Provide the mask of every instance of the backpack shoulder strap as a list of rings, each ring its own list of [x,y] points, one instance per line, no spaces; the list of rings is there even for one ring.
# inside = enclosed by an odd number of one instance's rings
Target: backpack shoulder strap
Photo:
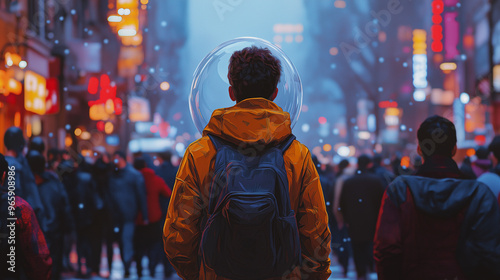
[[[208,136],[215,147],[216,149],[216,151],[218,151],[224,146],[232,146],[232,144],[227,141],[226,141],[219,137],[211,134],[208,134]]]
[[[280,149],[283,154],[290,146],[296,138],[294,134],[290,134],[290,136],[281,143],[280,144],[278,148]]]

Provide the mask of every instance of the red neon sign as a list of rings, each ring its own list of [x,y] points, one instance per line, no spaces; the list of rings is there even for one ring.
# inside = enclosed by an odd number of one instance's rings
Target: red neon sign
[[[432,19],[433,25],[431,28],[431,34],[432,40],[431,47],[432,51],[437,52],[443,52],[443,28],[441,24],[443,20],[442,15],[444,11],[444,2],[441,0],[434,0],[432,3],[432,12],[433,14]]]
[[[396,108],[398,107],[398,103],[395,101],[383,101],[379,102],[379,107],[382,108]]]

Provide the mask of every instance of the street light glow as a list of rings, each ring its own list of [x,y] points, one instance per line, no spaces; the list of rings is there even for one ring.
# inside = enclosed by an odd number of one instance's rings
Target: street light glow
[[[122,29],[118,30],[118,35],[122,37],[135,36],[137,33],[137,31],[133,29]]]
[[[457,67],[456,63],[450,62],[446,62],[448,63],[443,63],[440,65],[440,69],[443,71],[452,71],[457,69]]]
[[[108,17],[108,22],[116,22],[114,23],[120,22],[122,21],[122,17],[117,15],[112,15]]]

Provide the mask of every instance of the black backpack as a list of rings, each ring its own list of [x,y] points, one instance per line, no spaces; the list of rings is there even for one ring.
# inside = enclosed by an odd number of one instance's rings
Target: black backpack
[[[283,153],[296,138],[293,134],[279,146],[270,148],[262,152],[257,152],[250,156],[244,155],[240,149],[214,135],[209,136],[217,151],[213,177],[210,188],[208,219],[204,225],[200,248],[201,261],[219,276],[231,279],[262,279],[274,277],[280,277],[291,272],[301,261],[301,253],[298,228],[294,211],[291,209],[286,168],[284,164]]]

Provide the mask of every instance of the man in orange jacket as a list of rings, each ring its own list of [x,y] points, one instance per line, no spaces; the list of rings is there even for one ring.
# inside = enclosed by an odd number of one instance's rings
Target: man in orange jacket
[[[255,47],[250,47],[234,53],[230,60],[228,77],[230,82],[229,93],[231,100],[238,102],[235,106],[214,111],[210,121],[203,131],[203,137],[194,142],[187,148],[178,172],[164,227],[164,242],[166,254],[182,279],[225,279],[203,264],[198,254],[200,245],[203,221],[207,219],[207,212],[211,182],[214,172],[216,150],[208,135],[214,135],[237,146],[244,145],[262,145],[266,148],[274,147],[285,141],[291,134],[291,122],[289,114],[272,102],[278,93],[277,85],[281,74],[280,61],[273,56],[269,50]],[[319,178],[308,149],[302,144],[295,140],[283,154],[287,174],[291,207],[295,213],[298,227],[302,260],[301,264],[291,270],[285,278],[300,279],[327,279],[331,273],[330,268],[330,232],[328,228],[328,218]]]

